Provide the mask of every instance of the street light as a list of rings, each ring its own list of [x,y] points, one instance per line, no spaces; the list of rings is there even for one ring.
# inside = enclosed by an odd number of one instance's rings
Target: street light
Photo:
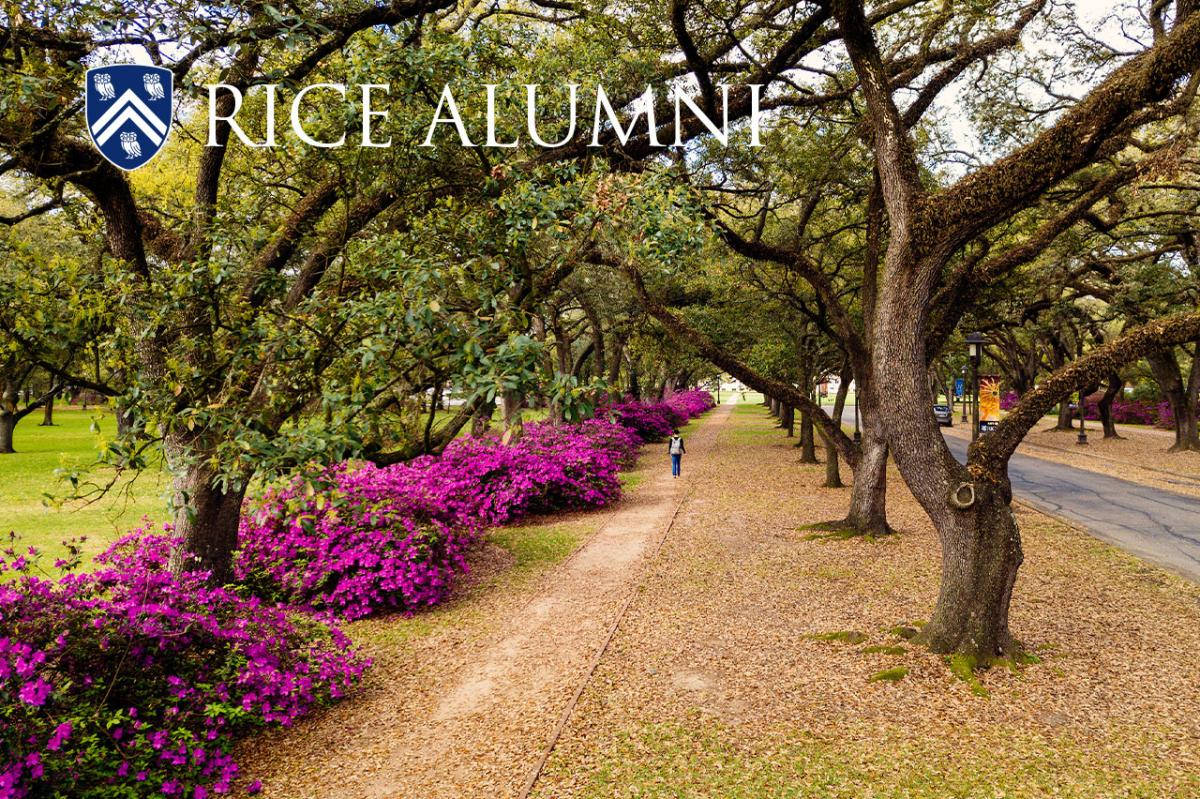
[[[966,424],[968,421],[968,407],[967,371],[967,367],[965,364],[961,370],[963,390],[962,391],[962,406],[961,423]]]
[[[983,346],[986,340],[980,332],[972,332],[965,337],[968,349],[968,356],[972,369],[972,385],[973,391],[972,414],[972,441],[977,440],[979,432],[979,366],[982,358]]]

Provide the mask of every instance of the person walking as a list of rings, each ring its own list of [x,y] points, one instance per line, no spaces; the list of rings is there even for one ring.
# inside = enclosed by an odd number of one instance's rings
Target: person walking
[[[675,478],[679,477],[681,472],[681,462],[682,456],[686,451],[683,439],[679,434],[678,430],[673,430],[668,443],[668,452],[671,458],[672,474]]]

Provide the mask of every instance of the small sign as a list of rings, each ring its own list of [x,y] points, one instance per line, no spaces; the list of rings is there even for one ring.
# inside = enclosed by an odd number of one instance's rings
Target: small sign
[[[980,420],[979,425],[979,429],[980,433],[987,433],[995,430],[999,423],[999,420]]]
[[[964,397],[965,385],[965,378],[956,378],[954,382],[954,391],[956,399],[960,400]]]

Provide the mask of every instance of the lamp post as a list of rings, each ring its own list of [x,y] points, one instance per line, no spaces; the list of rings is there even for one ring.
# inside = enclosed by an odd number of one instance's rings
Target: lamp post
[[[977,440],[979,432],[979,366],[981,361],[983,346],[986,340],[980,332],[972,332],[965,337],[968,349],[968,356],[972,370],[972,389],[973,393],[972,410],[972,441]]]
[[[968,402],[967,379],[967,367],[965,364],[961,370],[963,387],[962,398],[962,406],[961,423],[965,424],[968,420]]]
[[[1088,445],[1087,433],[1085,427],[1085,403],[1082,388],[1078,392],[1079,431],[1077,439],[1077,445]]]

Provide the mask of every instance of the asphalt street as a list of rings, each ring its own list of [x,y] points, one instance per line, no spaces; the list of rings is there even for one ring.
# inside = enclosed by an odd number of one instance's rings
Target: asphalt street
[[[1017,453],[1010,461],[1009,474],[1015,496],[1030,506],[1072,522],[1089,531],[1098,538],[1113,544],[1136,556],[1200,583],[1200,499],[1155,488]],[[960,462],[965,462],[968,440],[948,435],[945,441]],[[843,424],[854,425],[854,411],[851,405],[843,415]]]

